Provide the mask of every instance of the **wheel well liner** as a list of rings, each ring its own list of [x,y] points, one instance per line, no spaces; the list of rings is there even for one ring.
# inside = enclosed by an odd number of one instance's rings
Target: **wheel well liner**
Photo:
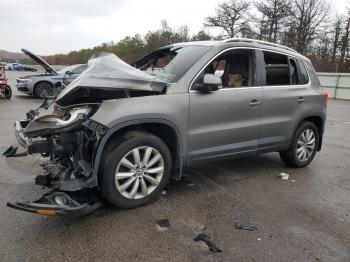
[[[109,141],[113,140],[115,137],[120,135],[125,132],[137,130],[144,131],[148,132],[157,136],[161,138],[167,145],[172,155],[173,163],[172,178],[178,180],[181,178],[181,174],[183,163],[183,151],[181,143],[181,134],[176,125],[171,122],[167,120],[161,119],[144,119],[138,120],[128,121],[120,124],[108,130],[101,140],[96,152],[93,167],[93,173],[96,178],[98,177],[98,173],[100,169],[100,165],[104,150],[107,145]]]

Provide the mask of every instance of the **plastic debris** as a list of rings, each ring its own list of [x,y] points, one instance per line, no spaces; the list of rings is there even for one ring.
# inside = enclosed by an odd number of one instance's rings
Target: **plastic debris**
[[[259,241],[261,241],[261,238],[256,239]]]
[[[192,183],[191,183],[187,185],[187,187],[191,187],[195,185]]]
[[[288,180],[289,178],[289,174],[281,172],[279,175],[279,179],[280,178],[283,180]]]
[[[161,192],[161,195],[166,195],[167,194],[167,190],[166,192],[165,190]]]
[[[170,223],[168,219],[158,219],[160,220],[156,220],[157,227],[159,231],[163,231],[167,230],[170,226]]]
[[[209,251],[214,252],[222,252],[222,250],[216,246],[213,242],[210,241],[210,237],[208,235],[201,233],[195,238],[194,237],[194,241],[198,242],[201,241],[202,241],[208,246],[209,250]]]
[[[258,228],[254,226],[240,224],[239,225],[237,221],[234,222],[234,227],[237,229],[249,231],[256,231]]]
[[[156,222],[159,226],[163,228],[166,227],[170,227],[170,223],[168,219],[159,219],[161,220],[157,220]]]

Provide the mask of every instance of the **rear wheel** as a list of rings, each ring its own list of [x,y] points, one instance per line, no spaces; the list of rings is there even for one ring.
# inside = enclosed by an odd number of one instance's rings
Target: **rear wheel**
[[[166,144],[159,138],[149,133],[136,131],[126,133],[120,138],[117,139],[108,146],[104,154],[100,176],[100,183],[102,194],[109,202],[118,207],[123,208],[132,208],[149,203],[161,192],[169,181],[171,170],[171,154]]]
[[[40,98],[44,99],[50,96],[52,96],[53,92],[53,85],[51,83],[47,82],[38,82],[40,83],[36,84],[33,90],[33,92],[34,96]]]
[[[283,162],[289,166],[296,167],[304,167],[308,165],[313,159],[316,153],[318,147],[319,139],[319,133],[317,128],[312,122],[304,121],[298,128],[295,133],[290,147],[288,150],[280,152],[280,156]]]

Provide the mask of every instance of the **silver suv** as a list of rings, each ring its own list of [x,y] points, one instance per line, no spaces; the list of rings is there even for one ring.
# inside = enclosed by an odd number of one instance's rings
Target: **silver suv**
[[[42,214],[84,214],[96,208],[97,200],[91,201],[92,189],[117,207],[132,208],[148,203],[164,189],[170,178],[180,179],[183,168],[197,163],[241,156],[252,156],[263,153],[277,151],[288,166],[303,167],[310,163],[321,148],[326,114],[327,95],[321,87],[310,60],[289,48],[265,42],[248,39],[230,39],[223,41],[192,42],[175,44],[161,48],[141,58],[132,67],[113,55],[104,53],[89,61],[87,70],[65,88],[53,103],[47,103],[40,109],[29,112],[27,121],[16,121],[16,137],[29,154],[40,153],[47,159],[43,165],[45,172],[36,178],[36,183],[54,189],[34,203],[9,203],[10,207]],[[7,156],[17,154],[9,150]]]

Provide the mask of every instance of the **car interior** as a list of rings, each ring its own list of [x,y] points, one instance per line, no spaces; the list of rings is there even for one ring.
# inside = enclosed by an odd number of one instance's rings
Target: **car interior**
[[[254,80],[254,70],[253,57],[251,52],[247,51],[236,51],[228,53],[221,55],[204,70],[204,74],[214,74],[220,77],[222,81],[224,88],[232,88],[253,86],[255,81]]]

